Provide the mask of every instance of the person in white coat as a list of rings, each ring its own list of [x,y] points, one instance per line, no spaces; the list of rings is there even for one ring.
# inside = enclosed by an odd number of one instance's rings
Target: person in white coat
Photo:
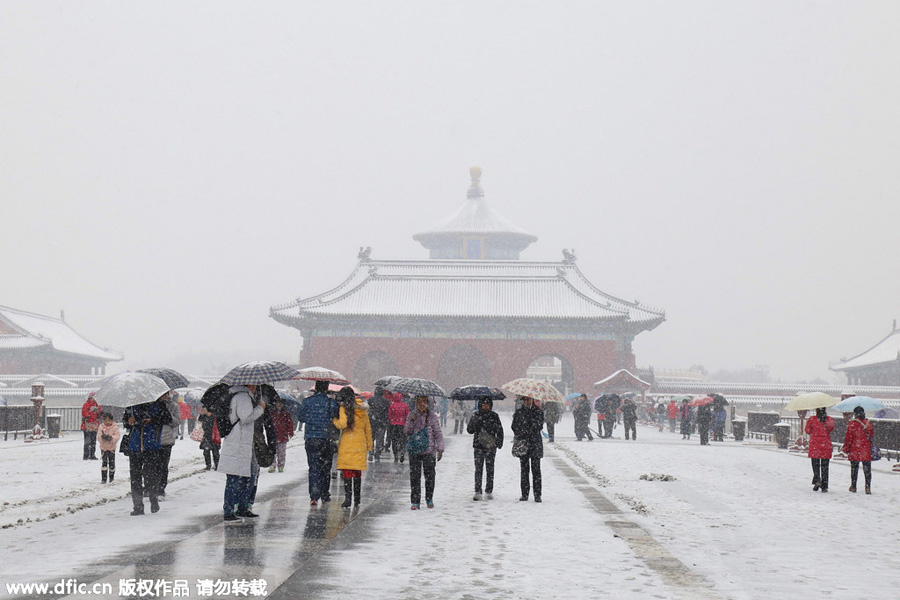
[[[259,467],[254,454],[253,441],[256,420],[262,416],[266,407],[265,403],[258,395],[258,385],[236,385],[229,388],[229,392],[232,396],[230,403],[230,420],[233,425],[231,432],[224,438],[219,461],[218,471],[227,474],[227,479],[224,494],[224,518],[226,522],[237,521],[241,518],[255,518],[259,516],[249,511],[254,498]]]

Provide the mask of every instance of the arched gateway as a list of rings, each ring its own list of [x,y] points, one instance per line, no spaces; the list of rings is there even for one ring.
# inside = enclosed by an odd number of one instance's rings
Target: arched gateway
[[[566,378],[580,391],[592,390],[592,383],[620,369],[636,370],[630,343],[638,333],[653,329],[664,321],[664,312],[609,296],[590,283],[577,267],[574,253],[564,250],[562,262],[520,262],[519,253],[537,239],[494,213],[484,199],[479,168],[470,169],[472,180],[463,209],[434,228],[412,236],[430,251],[429,260],[372,260],[370,249],[360,250],[357,267],[343,284],[322,294],[271,308],[270,317],[302,332],[301,366],[320,364],[353,375],[355,385],[368,389],[377,376],[392,374],[378,369],[393,370],[399,375],[432,379],[449,388],[474,382],[495,386],[525,375],[532,362],[539,356],[565,357]]]

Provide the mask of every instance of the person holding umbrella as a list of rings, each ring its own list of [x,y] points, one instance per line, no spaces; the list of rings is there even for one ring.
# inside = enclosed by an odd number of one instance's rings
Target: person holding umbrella
[[[829,463],[832,456],[832,449],[831,434],[835,426],[833,418],[827,415],[825,407],[816,408],[816,417],[808,420],[805,426],[805,432],[809,435],[808,456],[811,460],[813,475],[812,485],[814,491],[820,490],[824,493],[828,492],[829,474]]]
[[[408,437],[407,447],[409,454],[409,459],[411,494],[411,510],[418,510],[421,502],[421,478],[424,470],[426,504],[429,509],[434,508],[433,496],[436,478],[436,462],[441,460],[444,449],[444,442],[438,416],[433,410],[433,402],[427,395],[417,395],[416,400],[416,410],[409,414],[403,431]]]
[[[858,476],[859,464],[862,462],[865,482],[865,494],[871,494],[871,471],[872,441],[874,434],[874,427],[866,418],[863,406],[858,406],[853,409],[853,418],[849,421],[842,450],[848,457],[851,463],[851,484],[849,491],[853,493],[857,491],[856,485]]]
[[[266,406],[257,384],[235,384],[228,389],[231,395],[229,417],[234,426],[231,431],[223,440],[218,470],[227,474],[223,505],[225,522],[238,521],[242,518],[255,518],[259,516],[249,510],[254,500],[259,468],[253,449],[253,440],[255,432],[255,421],[263,416]]]
[[[473,497],[474,502],[482,500],[482,489],[488,500],[492,498],[495,459],[497,450],[502,448],[504,436],[502,425],[499,416],[492,410],[493,402],[491,397],[486,396],[477,401],[479,408],[469,421],[467,428],[468,433],[473,434],[473,446],[475,466],[475,493]],[[486,467],[486,479],[484,488],[482,488],[482,472]]]
[[[131,491],[133,505],[132,516],[144,515],[143,492],[148,491],[151,513],[159,512],[158,496],[164,467],[163,447],[161,442],[162,428],[172,423],[172,417],[165,403],[170,392],[166,391],[154,402],[140,404],[126,408],[123,418],[125,427],[129,436],[128,454],[129,460]]]
[[[513,417],[512,428],[517,442],[524,446],[524,451],[519,455],[520,463],[520,480],[521,494],[520,501],[527,501],[532,483],[534,492],[534,501],[538,503],[542,502],[542,482],[540,461],[543,456],[543,445],[541,436],[544,420],[543,410],[535,404],[534,398],[525,396],[521,398],[522,402],[520,407],[516,410]],[[531,482],[529,482],[529,470],[531,474]]]

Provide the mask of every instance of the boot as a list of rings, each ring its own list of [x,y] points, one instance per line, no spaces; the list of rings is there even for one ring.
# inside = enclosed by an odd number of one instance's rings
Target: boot
[[[158,497],[151,494],[150,499],[150,507],[151,513],[155,513],[159,512],[160,507],[159,509]]]
[[[141,492],[132,492],[133,507],[133,511],[131,512],[131,516],[138,516],[144,514],[143,497]]]
[[[341,506],[343,508],[349,508],[352,503],[352,480],[348,479],[344,479],[344,483],[345,499]]]
[[[106,485],[107,481],[107,474],[108,470],[106,467],[102,467],[101,470],[101,483]]]
[[[109,471],[109,476],[108,480],[110,484],[111,483],[114,481],[115,470],[111,469]]]
[[[354,503],[357,507],[360,503],[361,497],[361,477],[357,477],[352,480],[353,481],[354,497]],[[868,487],[867,492],[868,494]]]

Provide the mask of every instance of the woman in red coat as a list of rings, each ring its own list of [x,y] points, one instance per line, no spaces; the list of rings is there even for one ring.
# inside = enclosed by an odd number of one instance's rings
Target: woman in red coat
[[[849,491],[855,493],[859,466],[862,461],[865,481],[865,494],[871,494],[871,441],[874,435],[873,425],[866,419],[864,409],[858,405],[854,410],[854,417],[849,421],[844,443],[842,449],[851,462],[851,484]]]
[[[809,436],[808,456],[811,460],[813,474],[813,491],[819,491],[828,492],[829,470],[829,463],[832,456],[832,448],[831,435],[835,425],[832,417],[826,415],[825,408],[817,408],[815,418],[811,418],[806,422],[805,431]]]

